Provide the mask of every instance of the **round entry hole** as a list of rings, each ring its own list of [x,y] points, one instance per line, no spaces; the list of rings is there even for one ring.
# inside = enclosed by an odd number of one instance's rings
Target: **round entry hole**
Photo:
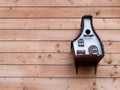
[[[88,28],[86,31],[86,34],[90,34],[90,30]]]

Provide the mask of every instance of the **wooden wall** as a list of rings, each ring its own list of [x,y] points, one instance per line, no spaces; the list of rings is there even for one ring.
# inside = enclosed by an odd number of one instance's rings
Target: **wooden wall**
[[[120,0],[0,0],[0,90],[120,90]],[[75,71],[74,62],[70,47],[70,43],[79,33],[80,24],[81,18],[84,14],[89,14],[93,15],[93,23],[96,31],[102,40],[104,45],[105,51],[105,56],[103,60],[99,64],[98,71],[96,77],[94,74],[94,69],[90,67],[80,67],[79,74],[76,75]]]

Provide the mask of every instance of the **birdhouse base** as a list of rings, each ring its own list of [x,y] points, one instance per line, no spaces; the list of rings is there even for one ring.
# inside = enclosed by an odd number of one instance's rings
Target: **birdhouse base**
[[[74,57],[75,59],[75,63],[76,73],[77,75],[79,66],[94,66],[94,72],[96,75],[97,69],[97,68],[99,61],[104,57],[102,55],[98,56],[99,55],[86,55],[82,56],[83,55]]]

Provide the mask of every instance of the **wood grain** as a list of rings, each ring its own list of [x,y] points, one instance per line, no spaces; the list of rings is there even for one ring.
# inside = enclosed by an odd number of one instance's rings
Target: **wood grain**
[[[0,19],[0,29],[48,29],[46,30],[53,29],[58,29],[56,30],[61,29],[80,29],[80,27],[81,19]],[[105,30],[106,29],[111,29],[115,30],[116,29],[120,29],[120,19],[93,19],[93,24],[96,30],[97,29],[101,29]]]
[[[65,42],[59,41],[61,42],[56,41],[58,42],[46,41],[47,42],[43,41],[34,41],[36,42],[30,41],[21,41],[23,42],[19,41],[15,41],[17,42],[13,41],[12,42],[10,41],[4,41],[0,42],[0,52],[59,52],[57,53],[65,52],[71,52],[71,47],[70,49],[71,43],[72,42]],[[120,49],[119,45],[120,47],[120,42],[103,42],[106,54],[107,53],[120,53]]]
[[[120,78],[93,78],[89,79],[91,78],[73,78],[75,79],[71,78],[0,78],[0,89],[3,90],[31,90],[55,90],[53,89],[58,90],[76,90],[80,89],[85,90],[95,90],[93,89],[102,90],[109,90],[107,89],[112,90],[118,90],[120,87],[119,82],[120,84]],[[74,81],[74,85],[73,83]]]
[[[6,64],[11,65],[9,64],[14,65],[14,64],[16,65],[21,64],[26,65],[30,64],[28,65],[35,65],[33,64],[38,65],[36,64],[45,65],[74,65],[74,58],[72,53],[71,52],[69,53],[0,53],[0,63],[1,65],[5,64],[8,65]],[[105,54],[105,57],[100,61],[99,65],[120,65],[120,58],[119,60],[120,54]]]
[[[80,79],[75,79],[65,78],[67,79],[59,78],[55,79],[57,78],[0,78],[0,89],[6,90],[10,89],[8,90],[49,90],[47,89],[52,90],[62,90],[60,89],[65,90],[73,90],[73,89],[76,90],[81,88],[83,89],[90,90],[86,88],[91,88],[92,90],[92,83],[96,80],[92,79],[84,79],[86,80]],[[78,85],[81,84],[82,84],[83,82],[84,86]],[[76,83],[73,86],[72,82]],[[78,87],[75,89],[75,88],[77,85]],[[86,83],[87,81],[87,85]],[[115,85],[117,85],[116,83]]]
[[[73,39],[77,37],[80,32],[80,30],[0,30],[0,40],[10,40],[8,41],[13,40],[59,40],[57,41],[66,40],[64,41],[68,40],[72,41]],[[97,34],[98,34],[102,41],[120,41],[119,34],[120,34],[120,30],[96,30]]]
[[[97,8],[93,7],[87,7],[89,8],[85,7],[64,7],[66,8],[62,7],[63,8],[58,7],[54,8],[54,7],[49,8],[51,7],[45,7],[47,8],[43,7],[44,8],[40,7],[42,8],[36,7],[38,8],[33,7],[32,9],[32,7],[26,8],[25,7],[23,8],[19,7],[21,8],[17,7],[18,8],[14,7],[9,7],[11,8],[7,7],[9,8],[0,8],[0,18],[55,18],[53,17],[59,18],[57,17],[62,18],[77,18],[81,17],[86,14],[90,14],[94,16],[92,17],[97,17],[101,18],[99,17],[106,18],[120,18],[120,7],[95,7]]]
[[[103,1],[99,0],[94,1],[96,0],[86,0],[88,1],[84,0],[55,0],[54,2],[50,0],[9,0],[11,1],[7,0],[1,0],[0,2],[0,6],[120,6],[120,1],[118,0],[101,0]]]
[[[40,78],[49,77],[120,77],[120,66],[98,66],[97,73],[95,76],[94,71],[94,67],[88,67],[90,66],[84,67],[79,67],[79,72],[80,73],[76,74],[75,66],[60,66],[52,65],[54,66],[45,65],[41,66],[43,65],[0,65],[0,76],[1,78],[6,77],[6,78],[10,77],[8,78],[12,77],[10,78],[15,77],[31,77],[29,78],[36,77],[42,77]]]
[[[120,0],[53,0],[55,1],[47,0],[0,0],[0,90],[120,90],[120,47],[120,40],[119,36],[120,32]],[[99,64],[98,69],[96,77],[94,73],[94,68],[90,66],[84,67],[80,67],[77,75],[75,71],[74,60],[73,55],[70,46],[71,42],[80,32],[81,17],[85,14],[89,14],[93,15],[93,25],[97,33],[100,37],[104,45],[105,51],[105,57],[101,60]]]

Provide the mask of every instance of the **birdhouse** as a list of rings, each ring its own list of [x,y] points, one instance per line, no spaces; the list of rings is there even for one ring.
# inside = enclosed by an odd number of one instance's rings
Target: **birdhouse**
[[[95,70],[95,75],[96,73],[98,64],[100,61],[104,56],[104,49],[101,41],[94,29],[92,21],[92,16],[90,15],[85,15],[82,17],[81,24],[81,32],[71,43],[71,47],[73,51],[74,55],[75,62],[76,72],[77,73],[78,73],[78,69],[80,65],[83,66],[94,66]]]

